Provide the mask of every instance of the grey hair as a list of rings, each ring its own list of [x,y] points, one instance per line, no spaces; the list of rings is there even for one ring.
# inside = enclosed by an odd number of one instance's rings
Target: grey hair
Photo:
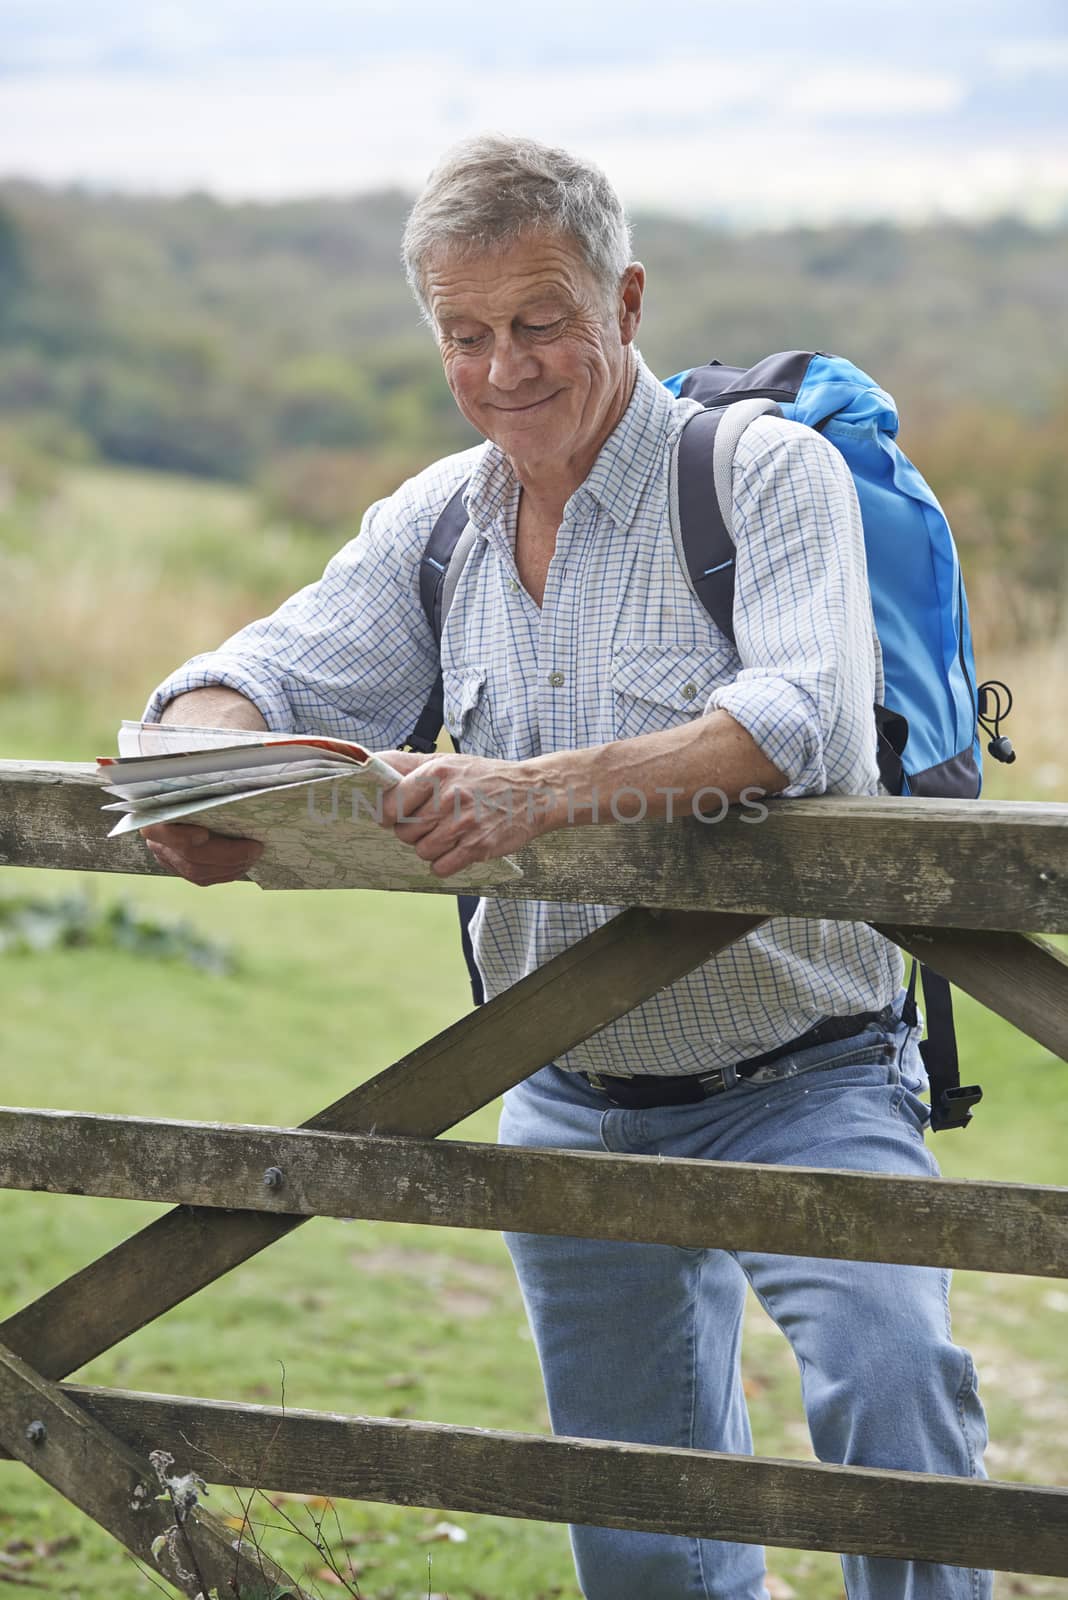
[[[563,150],[526,138],[486,134],[467,138],[450,149],[433,172],[408,217],[401,251],[408,281],[426,321],[432,321],[426,299],[426,276],[432,257],[441,250],[486,251],[505,248],[532,230],[559,233],[572,239],[607,297],[614,292],[631,260],[631,232],[622,204],[601,169]]]

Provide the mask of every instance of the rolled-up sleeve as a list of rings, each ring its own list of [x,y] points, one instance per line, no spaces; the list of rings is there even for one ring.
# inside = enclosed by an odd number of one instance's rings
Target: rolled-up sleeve
[[[158,720],[168,702],[181,693],[208,686],[232,687],[256,705],[271,730],[315,733],[355,739],[377,748],[396,748],[410,735],[438,671],[438,651],[419,598],[419,560],[435,518],[463,477],[462,458],[449,458],[367,511],[359,534],[332,558],[321,579],[295,594],[268,617],[252,622],[211,652],[195,656],[157,687],[146,706],[144,720]]]
[[[725,709],[750,735],[763,753],[789,780],[782,794],[794,796],[827,792],[876,793],[878,786],[873,705],[882,692],[880,653],[872,615],[860,511],[851,475],[839,453],[815,431],[771,417],[757,419],[742,436],[734,466],[734,535],[737,549],[734,624],[740,668],[734,680],[710,695],[705,710]]]

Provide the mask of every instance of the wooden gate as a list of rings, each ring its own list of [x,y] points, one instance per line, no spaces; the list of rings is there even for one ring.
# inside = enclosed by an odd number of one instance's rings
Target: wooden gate
[[[1068,959],[1036,933],[1068,933],[1068,805],[827,798],[773,803],[759,828],[733,814],[715,828],[695,821],[562,830],[523,852],[522,897],[631,906],[607,925],[293,1130],[171,1122],[26,1109],[0,1110],[0,1187],[174,1202],[174,1209],[0,1324],[0,1453],[19,1458],[144,1560],[153,1559],[181,1592],[279,1596],[300,1591],[198,1504],[183,1526],[182,1540],[159,1548],[176,1519],[147,1455],[163,1448],[180,1464],[212,1460],[212,1481],[367,1500],[1068,1576],[1068,1490],[222,1403],[84,1387],[63,1378],[315,1215],[359,1217],[1068,1277],[1068,1189],[434,1142],[468,1115],[776,914],[866,921],[1057,1054],[1068,1057]],[[85,766],[0,764],[0,864],[145,874],[159,871],[138,840],[103,840],[96,778]]]

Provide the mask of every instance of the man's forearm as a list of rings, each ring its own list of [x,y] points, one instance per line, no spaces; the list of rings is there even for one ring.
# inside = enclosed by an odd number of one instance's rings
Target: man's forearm
[[[386,753],[386,758],[405,776],[383,797],[382,822],[430,863],[436,876],[447,877],[474,863],[510,853],[546,832],[574,824],[679,817],[691,812],[706,818],[722,816],[728,803],[753,801],[788,787],[788,778],[765,758],[757,744],[730,714],[720,709],[686,726],[582,750],[561,751],[519,762],[456,754]]]
[[[268,726],[259,710],[252,702],[235,690],[220,686],[212,686],[189,691],[177,696],[167,704],[159,720],[165,724],[219,728],[230,728],[249,731],[268,731]]]
[[[773,796],[787,786],[789,779],[767,759],[753,739],[727,712],[717,711],[684,726],[578,751],[555,752],[524,763],[547,796],[553,827],[574,823],[617,820],[615,813],[632,813],[642,805],[633,791],[645,798],[644,817],[671,817],[687,812],[694,803],[714,811],[722,796],[733,805],[751,788]]]

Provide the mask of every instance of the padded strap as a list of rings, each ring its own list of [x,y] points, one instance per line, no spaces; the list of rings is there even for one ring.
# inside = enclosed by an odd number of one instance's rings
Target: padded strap
[[[733,465],[736,448],[746,428],[758,415],[781,414],[773,399],[756,398],[710,408],[694,413],[683,427],[672,454],[669,478],[669,508],[671,531],[679,564],[690,590],[727,638],[734,643],[733,610],[735,570],[735,548],[733,536]]]
[[[441,602],[444,580],[456,545],[468,524],[468,520],[463,498],[467,485],[466,480],[455,492],[440,514],[432,529],[421,559],[419,577],[420,599],[435,640],[441,642]]]
[[[466,480],[456,491],[439,515],[424,549],[419,572],[420,599],[434,638],[439,647],[444,624],[461,573],[476,535],[475,529],[469,525],[463,498],[467,485]],[[432,688],[412,733],[405,742],[405,748],[424,753],[434,752],[444,719],[444,694],[440,667]]]
[[[465,527],[456,542],[441,584],[437,635],[439,644],[459,580],[477,536],[477,530],[473,524],[465,523]]]

